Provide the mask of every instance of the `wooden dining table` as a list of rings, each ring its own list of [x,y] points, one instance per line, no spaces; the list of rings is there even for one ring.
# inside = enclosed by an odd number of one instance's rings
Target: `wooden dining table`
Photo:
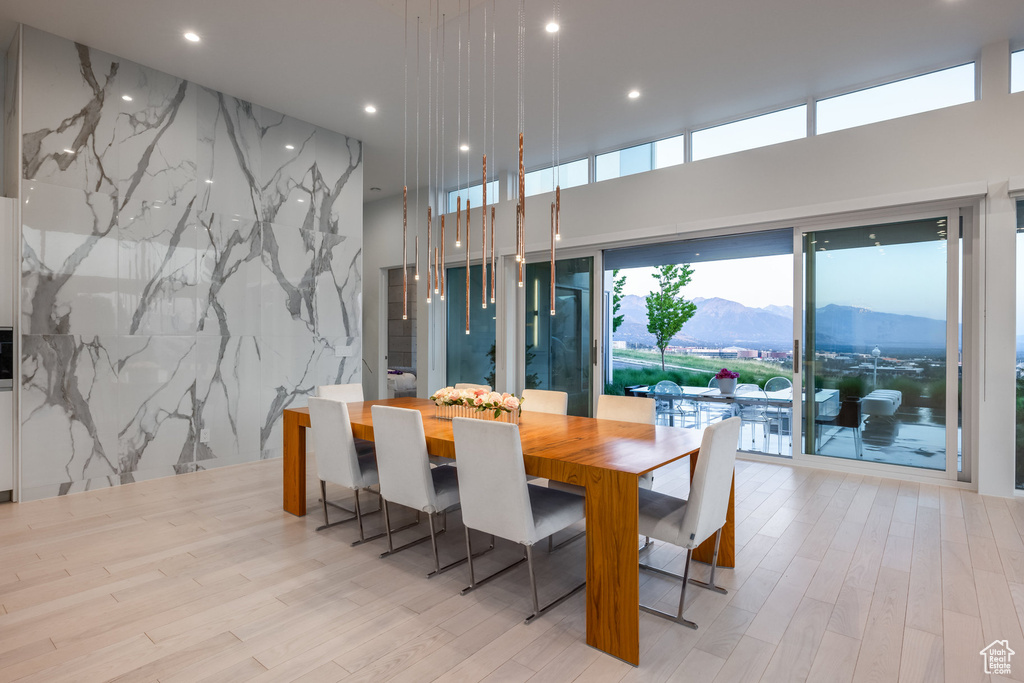
[[[519,424],[526,474],[579,485],[586,488],[586,640],[589,645],[634,665],[639,665],[639,592],[638,477],[684,457],[698,453],[703,430],[580,417],[523,412]],[[347,404],[354,437],[374,441],[371,405],[387,405],[418,410],[422,413],[428,452],[432,455],[455,459],[452,421],[436,418],[434,404],[426,399],[400,398]],[[283,510],[302,517],[306,512],[306,464],[305,429],[310,427],[308,408],[284,409]],[[718,566],[735,567],[735,525],[734,506],[735,486],[733,482],[726,525],[723,529]],[[693,553],[696,560],[710,563],[714,549],[713,536]],[[691,477],[696,461],[696,457],[690,459]]]

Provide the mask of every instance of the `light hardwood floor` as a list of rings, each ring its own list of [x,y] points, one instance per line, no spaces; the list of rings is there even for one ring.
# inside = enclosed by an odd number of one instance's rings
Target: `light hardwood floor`
[[[686,615],[701,626],[697,631],[641,614],[641,667],[634,668],[584,645],[584,597],[576,596],[527,627],[528,579],[519,569],[465,597],[458,594],[467,582],[465,566],[428,581],[429,543],[382,560],[383,540],[352,548],[354,524],[314,532],[322,520],[312,478],[308,517],[298,519],[281,511],[281,465],[278,459],[35,502],[0,506],[0,680],[51,681],[569,681],[976,681],[986,679],[979,649],[1002,638],[1020,653],[1012,678],[1024,682],[1024,501],[998,499],[931,485],[749,462],[737,463],[737,569],[719,572],[728,596],[692,588]],[[583,576],[583,541],[550,555],[539,553],[542,601]],[[641,574],[643,601],[674,610],[679,585]],[[686,496],[686,461],[658,474],[656,489]],[[440,543],[444,561],[464,554],[463,529],[456,513]],[[514,546],[501,544],[479,564],[486,573],[518,557]],[[681,569],[682,553],[659,543],[649,553],[649,562]],[[380,514],[367,518],[368,531],[380,529]],[[402,542],[423,531],[404,531]],[[709,568],[696,565],[698,578]]]

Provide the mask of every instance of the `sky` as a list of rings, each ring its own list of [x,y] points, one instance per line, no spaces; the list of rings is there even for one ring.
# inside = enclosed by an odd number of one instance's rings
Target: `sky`
[[[946,264],[945,243],[930,241],[866,249],[850,249],[818,253],[819,273],[817,288],[818,307],[833,304],[866,308],[878,312],[919,316],[941,320],[946,319],[945,276]],[[717,297],[734,301],[753,308],[763,308],[770,305],[793,306],[793,258],[790,254],[690,264],[695,274],[683,291],[687,299]],[[624,293],[644,296],[654,289],[653,267],[623,270],[627,277]]]

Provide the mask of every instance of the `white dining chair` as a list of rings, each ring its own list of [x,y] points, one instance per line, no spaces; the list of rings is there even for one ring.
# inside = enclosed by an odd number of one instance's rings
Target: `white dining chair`
[[[656,415],[666,417],[669,425],[674,427],[676,415],[685,426],[684,420],[687,414],[692,414],[695,427],[699,428],[701,420],[700,411],[695,402],[684,398],[685,394],[680,386],[669,380],[662,380],[657,383],[653,390],[654,398],[656,402]]]
[[[603,420],[613,420],[652,425],[656,425],[656,400],[649,398],[611,395],[598,396],[596,419]],[[548,487],[584,496],[586,488],[573,484],[549,479]],[[639,477],[638,486],[644,489],[652,489],[654,477],[651,471]],[[557,544],[549,537],[549,552],[577,539],[586,532],[581,532]],[[650,538],[646,538],[641,550],[650,546]]]
[[[351,383],[349,384],[322,385],[316,386],[316,396],[320,398],[326,398],[347,403],[364,401],[364,394],[362,384],[358,383]]]
[[[558,415],[567,415],[568,392],[555,391],[531,389],[525,389],[522,394],[521,412],[527,412],[542,413]]]
[[[736,388],[735,395],[737,400],[736,405],[736,414],[741,418],[742,422],[750,425],[751,437],[751,448],[753,452],[755,445],[755,425],[760,424],[763,430],[763,443],[761,452],[767,453],[769,440],[770,419],[768,412],[767,394],[756,384],[739,384]]]
[[[554,489],[527,484],[518,425],[467,418],[454,418],[453,425],[456,457],[459,462],[459,484],[469,563],[470,585],[461,592],[465,594],[526,561],[528,565],[532,595],[533,611],[524,622],[529,623],[585,587],[585,581],[542,608],[539,603],[533,553],[533,546],[539,541],[584,519],[584,500],[579,496]],[[474,573],[471,529],[509,540],[525,546],[525,557],[478,581]]]
[[[792,403],[788,406],[769,405],[767,411],[770,426],[771,422],[777,422],[777,432],[779,439],[779,452],[782,452],[782,444],[783,424],[788,425],[789,445],[792,449]],[[778,392],[788,391],[792,398],[792,382],[788,377],[777,376],[769,379],[765,382],[764,389],[765,394],[769,395]]]
[[[691,583],[723,594],[728,592],[714,583],[722,529],[726,522],[738,442],[742,420],[735,416],[705,428],[690,487],[688,499],[681,499],[651,490],[639,490],[639,532],[653,538],[684,548],[686,552],[684,574],[680,576],[666,570],[641,563],[640,569],[682,580],[678,612],[674,615],[640,604],[641,610],[696,629],[698,624],[683,618],[687,583]],[[689,578],[692,551],[712,535],[715,535],[715,546],[709,582],[703,583]]]
[[[351,403],[365,401],[362,383],[350,383],[348,384],[322,385],[317,386],[315,391],[316,397]],[[361,452],[373,449],[373,443],[365,440],[356,438],[355,440],[357,449]],[[332,502],[327,502],[331,506],[352,514],[354,511]]]
[[[466,383],[458,383],[454,385],[454,389],[459,390],[471,390],[482,389],[488,392],[492,391],[491,390],[491,386],[487,385],[480,384]]]
[[[382,537],[382,533],[367,539],[364,532],[359,492],[379,483],[377,466],[372,442],[366,442],[370,449],[358,448],[352,433],[349,415],[346,403],[324,398],[310,398],[308,402],[313,444],[316,457],[317,472],[320,483],[325,524],[317,529],[318,531],[357,519],[359,530],[359,539],[354,545]],[[342,486],[354,492],[354,512],[327,502],[326,482]],[[328,504],[354,513],[352,517],[331,523],[328,518]]]
[[[435,569],[426,576],[433,577],[465,562],[464,558],[441,567],[438,553],[436,519],[439,514],[443,517],[441,533],[446,529],[447,513],[459,506],[458,470],[452,466],[429,467],[422,412],[415,410],[374,404],[371,409],[376,443],[380,488],[383,504],[388,550],[380,556],[386,557],[429,540],[432,546]],[[396,548],[393,544],[393,533],[398,530],[391,529],[388,503],[402,505],[427,514],[430,534]]]

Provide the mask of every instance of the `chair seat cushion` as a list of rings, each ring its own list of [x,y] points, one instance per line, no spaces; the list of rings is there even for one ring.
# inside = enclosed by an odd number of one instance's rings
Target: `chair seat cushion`
[[[530,503],[534,520],[535,534],[533,538],[523,539],[510,539],[531,545],[567,527],[584,519],[585,513],[583,496],[561,490],[528,484]]]
[[[639,534],[686,548],[691,548],[695,547],[691,540],[678,538],[681,521],[688,501],[651,490],[639,489]]]
[[[459,495],[457,471],[456,467],[446,465],[438,467],[431,468],[430,472],[433,482],[437,499],[437,509],[427,509],[423,512],[441,512],[459,504]]]

